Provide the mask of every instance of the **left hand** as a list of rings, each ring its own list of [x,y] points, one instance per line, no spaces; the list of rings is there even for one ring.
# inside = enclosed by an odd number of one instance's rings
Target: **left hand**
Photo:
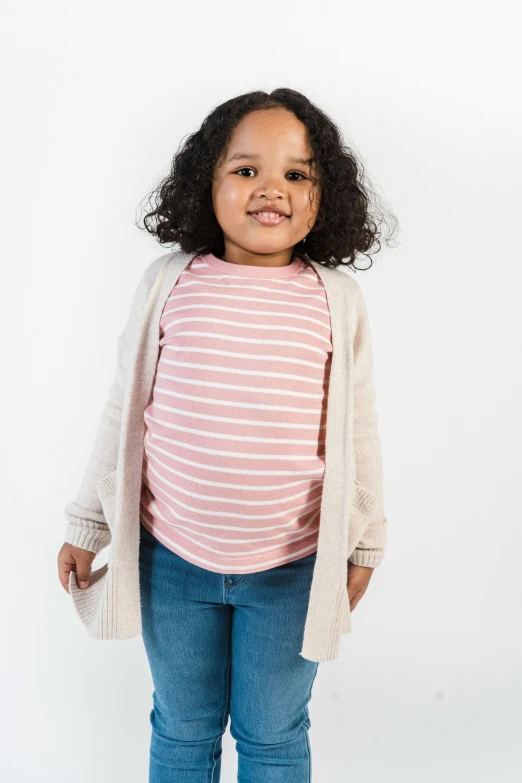
[[[350,605],[350,612],[353,612],[358,603],[365,593],[375,568],[371,568],[348,563],[348,575],[347,588]]]

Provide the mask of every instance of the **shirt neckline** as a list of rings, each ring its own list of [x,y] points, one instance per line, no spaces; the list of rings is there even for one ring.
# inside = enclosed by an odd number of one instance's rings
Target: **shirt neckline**
[[[289,277],[294,275],[301,271],[306,265],[299,256],[295,254],[290,264],[279,267],[263,267],[255,265],[248,265],[232,263],[219,258],[211,253],[199,255],[203,261],[216,270],[232,276],[253,278],[270,279],[276,279]]]

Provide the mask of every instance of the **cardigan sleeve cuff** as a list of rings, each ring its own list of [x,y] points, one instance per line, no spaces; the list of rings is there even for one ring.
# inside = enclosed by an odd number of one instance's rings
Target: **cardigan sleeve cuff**
[[[66,526],[65,537],[65,542],[75,546],[97,554],[111,542],[111,533],[109,528],[106,524],[83,520],[75,521],[73,517]]]
[[[385,516],[382,522],[369,525],[356,547],[348,559],[352,564],[373,568],[379,566],[383,559],[387,540],[387,534],[388,520]]]
[[[354,565],[362,566],[372,568],[374,568],[381,564],[384,557],[384,550],[376,549],[368,549],[356,548],[348,560]]]

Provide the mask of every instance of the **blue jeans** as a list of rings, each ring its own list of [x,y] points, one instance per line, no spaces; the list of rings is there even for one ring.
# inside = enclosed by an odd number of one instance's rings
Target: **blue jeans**
[[[311,779],[311,756],[308,730],[311,724],[307,707],[319,664],[299,656],[316,552],[289,563],[256,573],[240,574],[219,574],[192,564],[168,549],[140,523],[140,575],[142,634],[154,685],[152,697],[149,783],[220,783],[222,740],[230,716],[230,734],[235,739],[238,758],[238,783],[309,783]]]

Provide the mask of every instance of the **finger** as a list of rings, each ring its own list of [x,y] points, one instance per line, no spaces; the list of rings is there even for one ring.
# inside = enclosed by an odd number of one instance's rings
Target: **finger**
[[[60,582],[63,588],[69,593],[69,575],[71,571],[74,571],[75,567],[74,562],[65,561],[61,553],[60,552],[58,559],[58,574]]]
[[[89,586],[91,570],[91,558],[87,556],[81,556],[77,556],[75,572],[76,570],[76,581],[81,590]]]
[[[69,574],[72,569],[71,567],[64,564],[59,564],[58,570],[59,574],[59,579],[62,586],[69,594]]]
[[[91,568],[95,555],[89,551],[78,548],[68,549],[66,553],[60,553],[58,561],[59,575],[60,581],[65,590],[69,593],[69,580],[71,571],[76,573],[76,583],[80,589],[84,589],[90,585]]]
[[[364,593],[364,590],[355,590],[351,596],[349,591],[349,594],[348,592],[350,604],[350,611],[353,611],[362,597]]]

